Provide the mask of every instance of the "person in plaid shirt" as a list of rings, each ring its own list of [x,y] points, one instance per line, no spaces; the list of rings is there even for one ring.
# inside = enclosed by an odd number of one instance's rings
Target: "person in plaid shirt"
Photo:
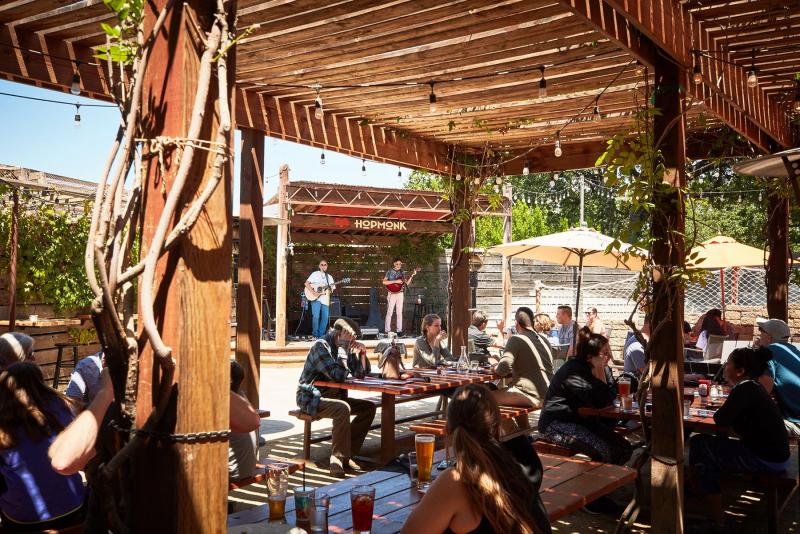
[[[376,407],[372,402],[346,397],[346,390],[335,388],[318,388],[314,386],[317,380],[326,381],[344,382],[349,373],[356,377],[361,377],[370,372],[370,363],[366,356],[366,347],[356,340],[360,335],[360,329],[353,319],[344,317],[337,320],[329,332],[323,337],[315,341],[309,351],[299,381],[296,398],[298,407],[305,413],[333,420],[332,441],[330,460],[330,475],[336,477],[344,477],[344,468],[357,469],[358,465],[352,460],[352,456],[358,453],[369,430],[375,415]],[[357,416],[350,422],[351,414]]]

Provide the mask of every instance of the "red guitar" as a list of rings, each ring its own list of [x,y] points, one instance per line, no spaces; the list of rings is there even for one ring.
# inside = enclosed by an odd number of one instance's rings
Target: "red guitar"
[[[422,269],[417,266],[407,280],[404,278],[399,279],[385,286],[387,290],[391,293],[398,293],[403,291],[404,287],[411,283],[414,277]]]

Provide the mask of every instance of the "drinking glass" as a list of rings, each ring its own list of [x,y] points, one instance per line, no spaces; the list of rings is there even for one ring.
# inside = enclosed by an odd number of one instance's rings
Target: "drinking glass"
[[[268,495],[269,517],[269,521],[278,521],[283,520],[285,513],[285,503],[287,495],[288,485],[288,464],[275,463],[267,466],[267,483]]]
[[[419,472],[418,467],[417,452],[411,452],[408,454],[409,466],[409,471],[412,487],[417,487],[419,483]]]
[[[435,436],[431,434],[417,434],[415,437],[415,446],[418,469],[418,483],[419,487],[426,488],[430,484],[435,441]]]
[[[374,506],[375,490],[373,486],[364,485],[351,488],[351,507],[354,533],[365,534],[369,534],[371,529]]]
[[[310,487],[298,487],[294,489],[295,508],[296,522],[298,527],[306,529],[310,528],[310,523],[311,515],[314,503],[315,489]]]
[[[328,534],[328,519],[330,499],[327,493],[318,493],[315,495],[311,518],[310,532],[313,534]]]
[[[691,414],[690,413],[690,409],[692,404],[692,400],[684,400],[683,403],[683,417],[685,418],[689,418]]]

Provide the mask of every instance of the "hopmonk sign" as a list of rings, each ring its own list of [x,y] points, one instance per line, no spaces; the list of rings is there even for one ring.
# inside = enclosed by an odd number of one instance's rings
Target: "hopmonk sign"
[[[452,224],[447,222],[410,220],[376,217],[344,217],[303,214],[296,214],[292,216],[291,223],[293,229],[302,230],[311,230],[350,233],[367,233],[440,234],[452,231]]]

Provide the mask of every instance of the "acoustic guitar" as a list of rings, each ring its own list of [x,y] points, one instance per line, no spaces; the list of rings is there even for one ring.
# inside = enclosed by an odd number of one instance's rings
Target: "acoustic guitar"
[[[307,301],[311,302],[315,301],[327,291],[328,285],[323,284],[314,286],[310,290],[308,287],[304,287],[304,293],[306,297]],[[351,279],[349,278],[344,278],[330,284],[331,286],[336,285],[336,286],[340,285],[349,284]]]
[[[397,280],[392,283],[385,286],[387,290],[391,293],[398,293],[404,290],[407,285],[410,284],[414,277],[422,269],[417,266],[407,280],[404,278]]]

